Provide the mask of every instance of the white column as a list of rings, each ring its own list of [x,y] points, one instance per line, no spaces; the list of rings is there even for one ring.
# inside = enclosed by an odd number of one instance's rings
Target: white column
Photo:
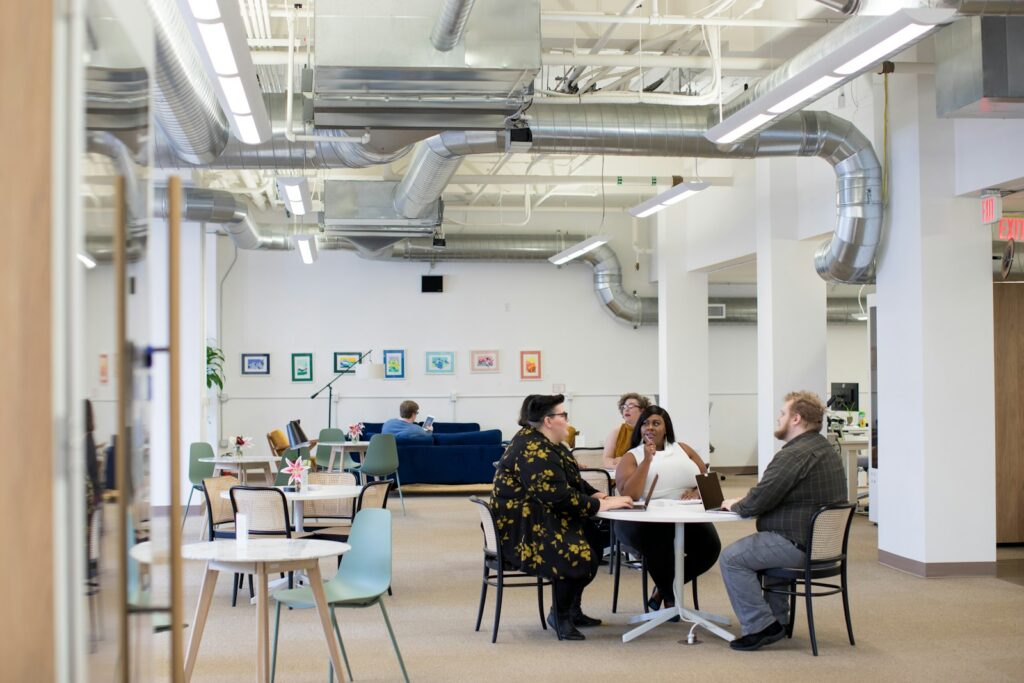
[[[180,355],[180,441],[182,450],[180,454],[182,479],[180,489],[184,500],[188,498],[191,483],[188,478],[189,447],[192,442],[203,440],[203,404],[206,392],[205,381],[205,348],[203,312],[204,304],[204,250],[205,242],[202,225],[195,223],[181,223],[181,261],[179,278],[180,292],[180,338],[176,341]]]
[[[707,274],[700,272],[689,272],[687,268],[687,242],[683,207],[666,209],[657,215],[657,265],[658,277],[659,401],[672,417],[677,439],[691,445],[705,461],[709,461],[709,388],[708,367]]]
[[[138,395],[147,388],[136,381],[134,385],[136,403],[149,400],[150,419],[149,442],[150,477],[150,503],[154,506],[169,506],[170,446],[169,370],[169,359],[166,353],[158,352],[153,354],[149,385],[150,396]],[[146,266],[148,276],[147,309],[149,329],[148,337],[140,337],[130,334],[137,343],[149,344],[156,348],[166,348],[168,341],[169,330],[168,265],[168,245],[167,222],[163,219],[152,219],[148,231],[146,247]]]
[[[219,337],[219,301],[218,248],[218,237],[215,231],[204,234],[203,277],[204,356],[203,360],[205,365],[205,344],[208,340],[218,347],[222,346]],[[219,402],[216,388],[206,389],[204,380],[204,399],[203,406],[204,418],[202,439],[217,448],[219,439]],[[205,366],[203,373],[205,378]]]
[[[877,282],[878,322],[878,408],[879,446],[878,503],[880,561],[919,575],[995,573],[995,467],[992,290],[989,229],[979,224],[976,200],[954,198],[955,148],[954,122],[935,118],[933,77],[902,76],[890,85],[890,132],[892,168],[885,248],[880,260]]]
[[[773,435],[783,397],[793,390],[811,390],[825,399],[826,377],[826,284],[814,270],[813,256],[818,240],[801,241],[797,240],[798,226],[796,171],[794,159],[759,159],[754,162],[757,166],[756,202],[758,323],[758,470],[762,474],[781,444]]]

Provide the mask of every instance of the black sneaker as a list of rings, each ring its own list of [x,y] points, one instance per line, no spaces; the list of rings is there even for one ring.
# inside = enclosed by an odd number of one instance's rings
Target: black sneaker
[[[735,650],[742,651],[753,651],[782,639],[786,634],[785,628],[777,621],[775,621],[764,629],[756,633],[749,634],[730,642],[730,647]]]

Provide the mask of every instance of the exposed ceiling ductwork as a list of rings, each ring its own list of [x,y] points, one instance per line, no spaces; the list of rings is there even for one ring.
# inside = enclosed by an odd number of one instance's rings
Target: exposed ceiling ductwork
[[[431,42],[436,49],[443,52],[450,51],[461,42],[465,34],[467,22],[474,5],[475,0],[444,0],[439,14],[430,35]]]

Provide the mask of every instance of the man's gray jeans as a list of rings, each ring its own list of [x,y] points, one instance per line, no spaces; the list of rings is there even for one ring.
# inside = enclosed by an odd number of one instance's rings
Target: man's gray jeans
[[[775,532],[759,532],[737,541],[724,549],[719,558],[720,571],[734,611],[740,621],[743,635],[759,632],[776,621],[784,625],[788,622],[789,596],[774,593],[764,594],[757,576],[757,570],[782,567],[802,567],[805,563],[805,553],[795,546],[792,541]]]

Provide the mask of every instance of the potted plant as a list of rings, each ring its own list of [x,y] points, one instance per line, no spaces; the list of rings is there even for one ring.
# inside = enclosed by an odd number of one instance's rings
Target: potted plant
[[[225,378],[223,364],[225,358],[222,350],[217,347],[208,344],[206,347],[206,383],[208,388],[213,388],[215,384],[220,390],[223,390]]]

